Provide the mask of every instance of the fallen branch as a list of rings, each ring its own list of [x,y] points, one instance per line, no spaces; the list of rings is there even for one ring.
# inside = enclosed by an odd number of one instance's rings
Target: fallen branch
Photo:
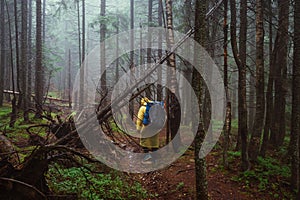
[[[26,197],[26,199],[41,199],[41,196],[43,199],[47,199],[46,195],[44,194],[39,190],[35,187],[31,185],[21,181],[9,178],[0,177],[1,183],[0,185],[6,189],[8,190],[10,189],[14,189],[13,191],[14,195],[22,195],[22,198]],[[31,192],[26,192],[27,188],[35,193],[34,194]],[[16,186],[14,188],[14,185],[19,185],[22,187],[20,189],[18,186],[16,190]],[[4,183],[7,182],[6,184]],[[37,194],[39,195],[34,195]],[[0,195],[1,197],[1,193]],[[9,195],[8,193],[7,195]]]

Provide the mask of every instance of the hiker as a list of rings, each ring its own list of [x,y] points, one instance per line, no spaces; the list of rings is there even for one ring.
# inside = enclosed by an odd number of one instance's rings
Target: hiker
[[[151,163],[156,160],[151,156],[150,152],[152,152],[158,150],[159,146],[159,134],[158,134],[163,125],[165,121],[164,117],[163,108],[159,110],[160,113],[155,115],[159,115],[152,120],[159,120],[161,121],[159,125],[161,127],[155,127],[156,122],[151,123],[149,117],[150,113],[149,115],[150,104],[161,104],[163,107],[163,102],[155,102],[150,100],[146,97],[145,97],[141,99],[141,105],[138,113],[138,117],[136,123],[136,128],[140,133],[140,134],[146,138],[140,138],[140,145],[142,146],[144,153],[147,153],[142,162],[144,164],[151,164]],[[146,136],[149,135],[150,137]],[[163,119],[160,118],[163,117]]]

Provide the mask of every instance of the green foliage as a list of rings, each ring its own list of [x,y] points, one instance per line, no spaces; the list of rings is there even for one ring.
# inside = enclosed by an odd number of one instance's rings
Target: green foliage
[[[147,198],[147,191],[138,183],[129,184],[122,179],[118,176],[114,176],[110,174],[91,173],[87,170],[83,168],[77,168],[75,167],[67,169],[63,169],[56,165],[55,167],[51,167],[47,175],[48,184],[51,189],[56,193],[61,194],[77,194],[79,199],[91,199],[95,200],[100,199],[143,199]]]
[[[232,177],[232,181],[242,182],[245,184],[246,189],[251,189],[256,186],[260,192],[262,192],[270,189],[274,190],[278,190],[280,186],[279,184],[272,181],[278,178],[279,175],[281,179],[287,179],[289,178],[291,173],[289,167],[285,165],[282,165],[278,160],[268,157],[266,158],[258,157],[258,164],[255,168],[255,169],[243,172],[238,175]]]
[[[5,125],[9,123],[9,119],[11,111],[11,107],[7,106],[4,106],[0,108],[0,128],[2,131],[4,126],[5,128]]]
[[[268,176],[275,176],[279,174],[281,176],[285,178],[289,178],[291,174],[290,168],[288,166],[280,164],[279,161],[270,157],[265,158],[259,157],[258,156],[258,161],[259,165],[257,169],[257,171],[259,171]]]
[[[179,190],[183,188],[184,186],[184,182],[179,182],[177,185],[176,189]]]
[[[238,129],[238,120],[237,119],[233,119],[231,122],[231,127],[235,129]]]
[[[122,132],[120,128],[118,126],[113,120],[110,124],[110,126],[113,132]]]
[[[29,115],[30,123],[24,123],[22,115],[22,113],[18,113],[18,117],[15,123],[15,127],[9,127],[10,118],[11,108],[10,106],[5,106],[0,108],[0,132],[5,132],[6,136],[14,143],[21,143],[28,139],[29,135],[26,130],[29,127],[35,124],[46,124],[49,122],[45,119],[36,119],[34,116],[36,115],[33,113],[29,113]],[[35,127],[30,129],[31,132],[38,135],[43,137],[46,136],[46,127]],[[55,117],[54,113],[51,117]]]
[[[241,156],[241,152],[239,151],[228,151],[228,156],[239,157]]]
[[[241,157],[241,152],[239,151],[228,151],[228,162],[230,163],[234,162],[237,158]]]

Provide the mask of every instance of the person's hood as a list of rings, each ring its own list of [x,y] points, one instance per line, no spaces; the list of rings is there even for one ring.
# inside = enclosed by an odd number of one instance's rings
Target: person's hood
[[[150,101],[147,97],[145,97],[141,99],[141,105],[146,105],[148,101],[149,103]]]

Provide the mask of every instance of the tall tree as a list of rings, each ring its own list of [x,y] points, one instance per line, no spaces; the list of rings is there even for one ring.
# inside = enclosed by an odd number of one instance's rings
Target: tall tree
[[[101,0],[100,11],[101,20],[100,27],[100,41],[102,44],[100,48],[100,56],[101,72],[102,76],[101,77],[101,91],[105,94],[107,89],[106,88],[106,70],[105,61],[106,63],[105,56],[105,46],[106,28],[106,21],[104,20],[105,18],[106,12],[105,14],[106,8],[106,0]],[[103,101],[104,103],[106,102],[104,101]]]
[[[42,9],[42,25],[43,23],[42,27],[42,31],[43,45],[45,44],[46,36],[46,0],[43,0]]]
[[[274,49],[275,53],[275,60],[273,64],[275,65],[275,92],[274,103],[273,116],[276,116],[273,121],[271,133],[271,141],[277,148],[283,144],[285,133],[286,124],[285,121],[285,111],[286,99],[285,101],[287,90],[286,86],[287,84],[287,68],[288,46],[288,42],[289,38],[288,34],[289,22],[289,17],[285,17],[289,15],[289,1],[281,0],[278,1],[279,13],[279,17],[277,35],[276,39],[277,43]]]
[[[23,1],[21,5],[22,17],[22,22],[21,45],[21,74],[22,86],[21,84],[23,97],[22,100],[23,100],[22,105],[22,106],[24,113],[24,121],[28,122],[29,121],[28,108],[28,101],[27,96],[28,98],[27,91],[27,78],[28,58],[27,49],[28,41],[27,34],[28,26],[27,28],[28,18],[28,7],[27,1]]]
[[[241,138],[242,160],[242,170],[246,170],[249,168],[248,153],[248,139],[247,114],[246,91],[246,65],[245,61],[246,53],[246,47],[247,25],[247,1],[241,1],[241,6],[240,39],[240,52],[238,51],[236,37],[236,25],[237,21],[236,10],[236,0],[230,0],[231,22],[230,28],[231,38],[231,44],[234,57],[236,63],[238,67],[238,75],[239,73],[238,82],[238,134]]]
[[[81,58],[80,75],[80,82],[79,101],[79,105],[81,108],[84,104],[84,81],[85,83],[84,75],[85,77],[84,67],[83,63],[85,58],[85,0],[82,0],[82,43]]]
[[[273,13],[272,4],[271,0],[268,1],[269,23],[269,74],[267,87],[266,96],[266,115],[264,128],[263,135],[263,141],[261,146],[260,155],[264,157],[269,143],[270,131],[273,113],[272,114],[273,108],[273,96],[274,76],[274,66],[273,62],[274,58],[273,49],[273,23],[272,25],[273,17]]]
[[[5,6],[5,2],[3,1],[0,2],[1,11],[0,9],[1,27],[0,46],[1,51],[0,54],[1,54],[0,61],[0,107],[3,106],[3,102],[4,78],[5,60],[5,24],[5,9],[4,11]]]
[[[153,5],[153,0],[148,0],[148,27],[149,29],[152,25],[152,21]],[[147,64],[150,64],[152,60],[152,48],[147,48]],[[151,92],[151,88],[147,88],[145,92],[146,92],[146,96],[151,99],[153,99]],[[150,47],[151,47],[152,42],[151,44],[152,37],[151,34],[148,34],[147,42],[147,46]]]
[[[78,63],[80,68],[81,66],[82,61],[81,58],[82,60],[81,52],[82,48],[81,50],[81,27],[80,23],[81,25],[80,20],[80,3],[79,1],[81,0],[76,0],[77,14],[77,22],[78,38],[78,54],[79,61]]]
[[[129,65],[130,70],[131,70],[134,68],[134,49],[133,51],[134,45],[134,31],[133,33],[134,25],[134,0],[130,0],[130,28],[132,31],[130,35],[130,51],[131,49],[130,56],[130,67]],[[131,118],[132,120],[134,116],[134,106],[133,102],[130,102],[129,106],[129,110]],[[132,71],[130,73],[131,75]]]
[[[300,185],[299,181],[300,173],[300,158],[299,154],[300,150],[300,96],[300,0],[295,0],[294,9],[294,43],[293,62],[293,66],[292,89],[292,109],[291,128],[290,149],[292,157],[291,162],[291,185],[292,189],[297,189],[298,185],[298,194],[297,199],[300,199]]]
[[[158,78],[157,95],[157,99],[158,101],[162,101],[163,97],[163,89],[161,84],[162,82],[162,68],[158,68]],[[158,5],[158,26],[161,27],[162,27],[163,23],[163,4],[161,0],[159,0]],[[162,32],[160,32],[158,36],[158,58],[161,59],[162,57],[163,52],[162,51]]]
[[[175,55],[176,54],[172,53],[167,60],[167,64],[169,68],[168,73],[169,92],[168,97],[169,95],[168,100],[169,102],[167,103],[169,108],[169,119],[168,121],[170,130],[171,138],[172,139],[174,139],[177,134],[181,134],[177,131],[179,131],[180,121],[181,111],[179,102],[180,100],[178,99],[179,95],[178,84],[176,76],[176,60]],[[167,28],[167,42],[168,48],[171,48],[174,44],[173,20],[173,15],[172,0],[166,0],[166,6]],[[177,151],[179,146],[180,146],[180,140],[176,140],[176,142],[173,142],[173,147],[175,151]]]
[[[35,97],[36,117],[40,118],[42,114],[43,94],[43,70],[42,61],[43,57],[42,42],[42,5],[41,0],[36,0],[36,54],[35,73]]]
[[[120,68],[119,64],[120,66],[119,50],[119,37],[118,35],[120,31],[120,18],[121,17],[117,16],[116,27],[115,26],[116,30],[116,58],[117,56],[116,63],[116,78],[115,83],[117,83],[119,79],[119,66]]]
[[[32,1],[29,1],[28,10],[28,66],[27,91],[28,107],[31,107],[31,103],[32,85],[33,87],[32,80],[32,62],[33,58],[32,53]]]
[[[20,69],[19,52],[19,30],[18,13],[18,4],[17,0],[14,0],[14,12],[15,30],[15,50],[16,58],[15,56],[16,62],[17,80],[17,88],[19,92],[21,92],[20,85]],[[22,95],[23,94],[19,95],[19,99],[18,106],[19,108],[21,105],[22,99]]]
[[[225,168],[229,168],[228,159],[228,153],[227,153],[229,146],[229,138],[231,127],[231,101],[229,96],[228,87],[228,44],[227,46],[228,40],[228,26],[227,22],[228,14],[228,0],[224,0],[224,22],[223,26],[224,40],[223,44],[224,54],[224,86],[226,91],[227,101],[226,112],[226,116],[224,128],[224,136],[223,155],[223,163]]]
[[[13,128],[16,121],[17,117],[17,99],[15,91],[16,91],[15,84],[15,78],[13,56],[13,46],[12,31],[11,24],[10,13],[8,8],[8,4],[7,1],[5,1],[7,14],[8,24],[9,36],[9,40],[10,58],[10,64],[11,72],[12,88],[13,92],[12,107],[12,113],[11,111],[9,126]]]
[[[249,147],[249,156],[251,160],[256,160],[259,153],[260,145],[260,141],[263,128],[264,116],[265,110],[265,106],[264,83],[264,31],[263,22],[264,18],[263,13],[263,4],[262,0],[257,0],[256,3],[256,112],[251,139]]]
[[[193,124],[197,129],[196,135],[194,143],[195,143],[195,156],[194,154],[195,162],[196,184],[196,198],[204,200],[208,199],[208,195],[206,175],[206,163],[204,158],[199,158],[199,154],[202,144],[204,140],[205,136],[204,128],[202,119],[199,124]],[[195,5],[195,32],[194,37],[195,41],[199,43],[200,45],[204,46],[206,39],[206,29],[207,27],[205,19],[206,11],[206,1],[202,0],[196,0]],[[200,114],[201,112],[202,87],[201,78],[200,72],[199,74],[196,69],[193,69],[192,84],[193,88],[198,99],[198,103]],[[195,50],[194,52],[194,57],[196,65],[199,64],[199,56]]]

